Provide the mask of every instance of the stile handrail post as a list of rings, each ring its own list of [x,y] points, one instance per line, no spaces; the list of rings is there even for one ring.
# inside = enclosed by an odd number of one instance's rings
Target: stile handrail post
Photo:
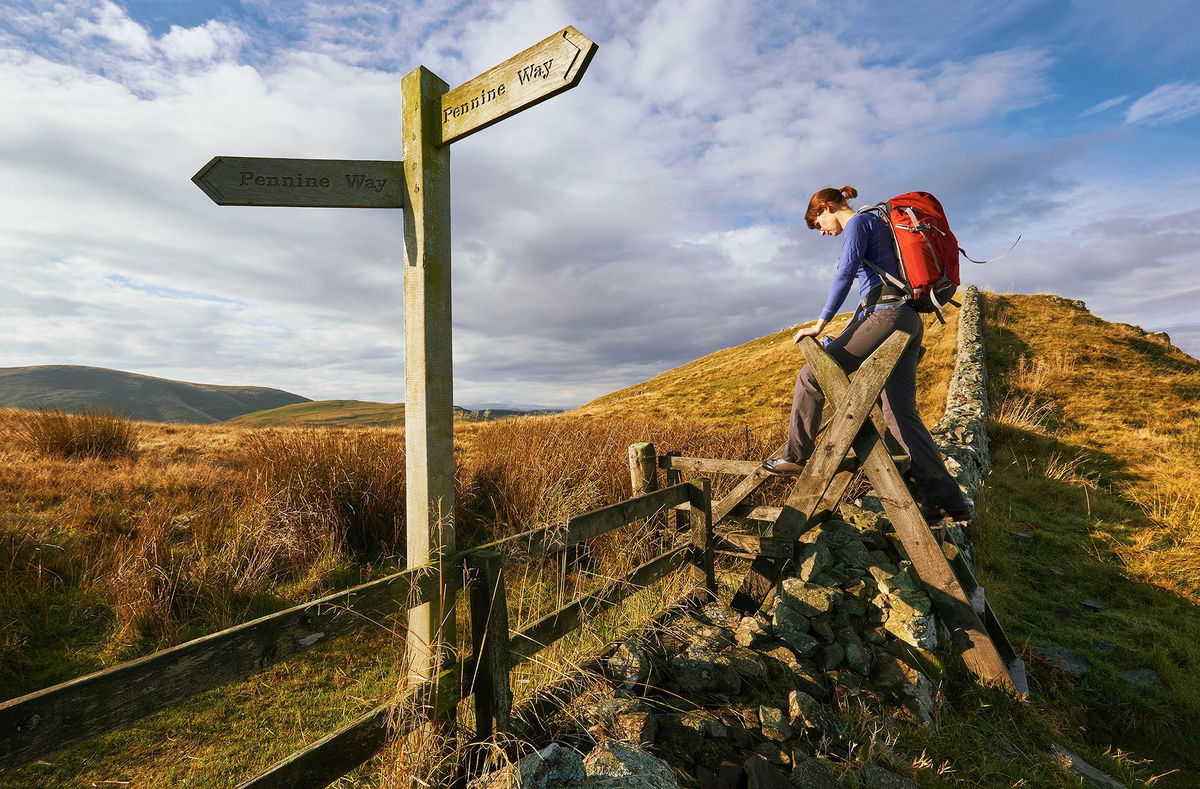
[[[508,607],[501,555],[498,551],[485,550],[470,553],[464,558],[470,577],[469,594],[473,653],[476,657],[473,676],[468,678],[475,701],[476,739],[482,740],[489,738],[495,733],[507,733],[510,729],[512,698],[509,676],[510,668]]]
[[[697,568],[697,577],[709,595],[715,597],[717,590],[714,563],[714,533],[712,516],[711,483],[708,478],[701,478],[691,483],[689,516],[691,523],[690,541],[693,549],[693,559]]]

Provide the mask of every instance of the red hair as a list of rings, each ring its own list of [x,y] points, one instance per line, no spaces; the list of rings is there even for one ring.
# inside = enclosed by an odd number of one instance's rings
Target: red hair
[[[816,219],[826,209],[834,211],[849,207],[847,201],[852,198],[856,197],[858,193],[855,187],[847,185],[840,189],[826,188],[820,190],[813,194],[804,218],[808,227],[813,230],[817,228]]]

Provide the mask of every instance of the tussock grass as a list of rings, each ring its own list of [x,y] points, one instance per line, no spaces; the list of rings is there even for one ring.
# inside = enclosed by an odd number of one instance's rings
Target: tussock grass
[[[80,414],[69,413],[57,408],[48,408],[30,412],[24,418],[4,420],[2,429],[27,447],[51,457],[68,458],[96,458],[104,460],[131,459],[136,457],[138,450],[138,429],[134,423],[105,410],[86,410]]]

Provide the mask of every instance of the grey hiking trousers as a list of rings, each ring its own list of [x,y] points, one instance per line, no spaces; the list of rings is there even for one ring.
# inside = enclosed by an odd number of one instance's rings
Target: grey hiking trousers
[[[964,500],[962,492],[945,467],[940,453],[916,409],[916,371],[921,352],[923,324],[919,314],[908,306],[875,311],[855,319],[824,348],[848,373],[856,371],[863,361],[896,330],[908,331],[913,337],[886,383],[881,397],[886,424],[910,457],[911,471],[923,503],[950,508],[962,507]],[[825,397],[809,366],[805,365],[797,376],[789,428],[787,458],[794,461],[806,460],[814,452],[814,440],[820,423]]]

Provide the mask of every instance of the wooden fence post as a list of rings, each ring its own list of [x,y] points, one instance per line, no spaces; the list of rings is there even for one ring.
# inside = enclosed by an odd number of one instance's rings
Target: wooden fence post
[[[697,576],[708,593],[715,597],[717,590],[714,565],[714,535],[711,502],[711,482],[706,478],[700,478],[693,483],[693,491],[690,497],[691,543],[693,547],[693,558],[697,567]]]
[[[630,445],[628,452],[631,479],[632,495],[636,497],[657,490],[657,458],[655,449],[652,443],[643,442]]]
[[[475,701],[476,737],[480,740],[488,739],[494,732],[509,732],[512,697],[509,681],[510,669],[508,607],[502,568],[502,555],[495,551],[486,550],[469,553],[464,559],[471,577],[469,598],[470,602],[473,652],[476,658],[471,686]]]
[[[682,471],[675,468],[667,467],[665,473],[665,481],[667,488],[682,483]],[[688,523],[687,516],[680,510],[674,510],[673,523],[676,533],[682,533],[686,531],[688,527]],[[665,458],[677,457],[681,457],[681,452],[677,451],[672,451],[666,454]]]

